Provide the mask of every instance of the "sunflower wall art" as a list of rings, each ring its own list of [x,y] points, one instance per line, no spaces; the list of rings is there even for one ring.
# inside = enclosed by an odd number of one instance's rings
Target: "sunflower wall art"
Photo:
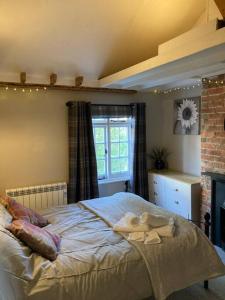
[[[174,134],[187,135],[199,135],[200,133],[200,118],[199,114],[200,108],[200,97],[194,97],[192,98],[188,98],[176,100],[174,102]]]

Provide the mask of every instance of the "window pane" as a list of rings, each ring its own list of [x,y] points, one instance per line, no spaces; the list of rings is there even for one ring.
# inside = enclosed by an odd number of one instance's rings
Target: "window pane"
[[[94,124],[105,123],[107,123],[107,119],[103,118],[93,118],[92,120]]]
[[[120,156],[123,156],[121,157],[126,156],[127,158],[128,154],[128,143],[120,143]]]
[[[119,142],[119,127],[112,127],[111,126],[110,131],[111,142]]]
[[[111,157],[119,157],[119,143],[112,143],[111,146]]]
[[[114,173],[119,173],[120,171],[120,159],[111,159],[111,172]]]
[[[128,141],[128,128],[126,127],[120,127],[120,141]]]
[[[95,133],[95,142],[98,143],[104,143],[105,138],[104,134],[105,136],[104,131],[104,127],[95,127],[94,131]]]
[[[95,146],[97,159],[102,158],[106,157],[105,156],[105,145],[103,144],[96,144]]]
[[[120,161],[120,171],[123,172],[127,172],[128,170],[128,158],[121,158]]]
[[[102,160],[98,159],[97,162],[97,166],[98,176],[105,176],[105,160]]]

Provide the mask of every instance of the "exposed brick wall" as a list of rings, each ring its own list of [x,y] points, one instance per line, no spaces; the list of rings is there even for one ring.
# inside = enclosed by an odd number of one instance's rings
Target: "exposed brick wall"
[[[215,82],[216,78],[212,78],[214,83],[208,83],[203,85],[203,89],[201,101],[201,172],[213,172],[225,174],[225,133],[224,129],[225,109],[225,80],[223,85],[218,87]],[[202,175],[202,203],[201,212],[202,218],[206,211],[210,211],[211,205],[211,180],[208,176]],[[221,78],[225,78],[225,76],[223,75],[217,78],[221,81]]]

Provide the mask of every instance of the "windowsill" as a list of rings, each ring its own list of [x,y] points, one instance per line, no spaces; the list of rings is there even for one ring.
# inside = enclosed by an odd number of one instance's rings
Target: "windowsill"
[[[124,182],[131,179],[129,178],[131,177],[122,177],[120,178],[114,178],[106,179],[98,180],[98,184],[100,185],[103,184],[107,184],[119,182]]]

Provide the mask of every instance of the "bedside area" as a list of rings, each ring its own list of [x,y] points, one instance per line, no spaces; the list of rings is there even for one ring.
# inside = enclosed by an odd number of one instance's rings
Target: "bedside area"
[[[148,174],[149,194],[149,198],[151,202],[169,211],[180,215],[185,218],[198,222],[200,219],[200,207],[201,187],[200,183],[201,181],[200,177],[194,176],[187,174],[171,170],[163,170],[159,171],[155,170],[150,170]]]

